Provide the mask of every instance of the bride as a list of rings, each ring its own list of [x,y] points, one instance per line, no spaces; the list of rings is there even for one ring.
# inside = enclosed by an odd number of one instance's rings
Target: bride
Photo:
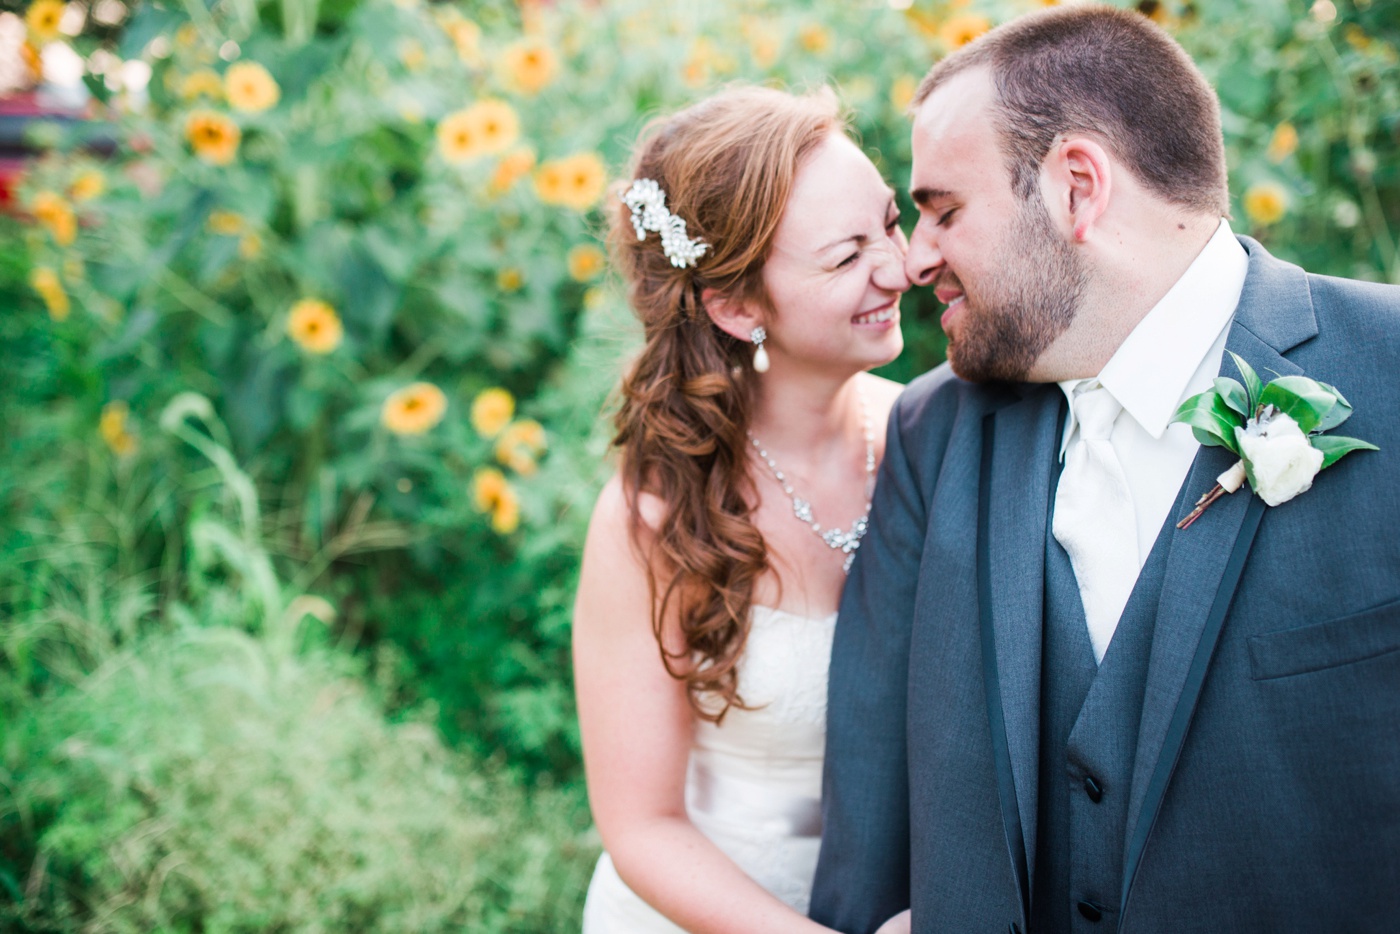
[[[829,90],[798,97],[768,88],[730,89],[651,126],[640,144],[632,177],[613,218],[613,250],[644,328],[645,346],[622,382],[616,437],[621,469],[601,494],[591,521],[574,617],[575,676],[591,807],[606,850],[596,869],[584,914],[584,934],[829,931],[805,917],[818,850],[828,662],[839,594],[865,526],[887,415],[900,386],[864,372],[894,359],[902,348],[899,315],[905,245],[891,188],[848,136]]]

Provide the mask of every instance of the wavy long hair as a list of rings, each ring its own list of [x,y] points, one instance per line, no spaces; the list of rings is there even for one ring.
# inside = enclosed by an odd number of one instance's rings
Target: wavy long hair
[[[632,544],[647,557],[653,629],[667,672],[683,682],[696,715],[718,723],[732,706],[745,707],[739,694],[736,666],[747,638],[755,583],[769,565],[764,540],[752,520],[752,484],[746,451],[752,389],[752,346],[713,325],[701,297],[710,288],[732,301],[753,302],[772,314],[761,274],[801,163],[830,133],[846,129],[835,98],[828,88],[800,96],[762,87],[734,87],[649,125],[638,144],[630,178],[655,180],[667,196],[667,209],[687,222],[689,237],[703,239],[710,247],[693,268],[675,268],[664,255],[658,234],[638,241],[628,208],[618,200],[609,225],[612,254],[628,285],[630,303],[644,328],[644,346],[622,380],[614,443],[621,452],[621,474],[630,512]],[[658,522],[644,524],[637,503],[641,493],[653,494],[664,506]],[[672,652],[663,638],[663,621],[674,611],[684,644]]]

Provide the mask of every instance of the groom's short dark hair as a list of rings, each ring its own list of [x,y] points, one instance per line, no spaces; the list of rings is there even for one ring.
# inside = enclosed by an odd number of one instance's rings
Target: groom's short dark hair
[[[1229,215],[1229,197],[1219,106],[1215,93],[1185,51],[1170,36],[1140,14],[1112,8],[1073,6],[1026,15],[1000,26],[935,64],[919,86],[910,109],[915,111],[936,88],[955,75],[979,67],[989,67],[996,90],[999,131],[1015,191],[1026,200],[1038,189],[1039,168],[1057,135],[1086,132],[1097,136],[1148,188],[1164,200],[1196,210]]]

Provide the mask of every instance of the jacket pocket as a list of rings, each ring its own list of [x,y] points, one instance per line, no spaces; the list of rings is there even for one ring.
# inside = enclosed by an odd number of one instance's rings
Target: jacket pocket
[[[1286,630],[1250,636],[1248,642],[1252,678],[1258,681],[1325,670],[1372,658],[1400,650],[1400,599],[1374,608],[1329,621]]]

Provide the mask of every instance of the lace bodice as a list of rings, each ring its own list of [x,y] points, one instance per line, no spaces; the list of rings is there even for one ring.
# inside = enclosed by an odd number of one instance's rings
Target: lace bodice
[[[738,666],[739,692],[749,709],[731,708],[720,724],[697,720],[691,768],[711,769],[729,778],[778,786],[787,794],[819,799],[825,735],[827,673],[836,614],[817,620],[762,606],[753,607],[749,637]]]

